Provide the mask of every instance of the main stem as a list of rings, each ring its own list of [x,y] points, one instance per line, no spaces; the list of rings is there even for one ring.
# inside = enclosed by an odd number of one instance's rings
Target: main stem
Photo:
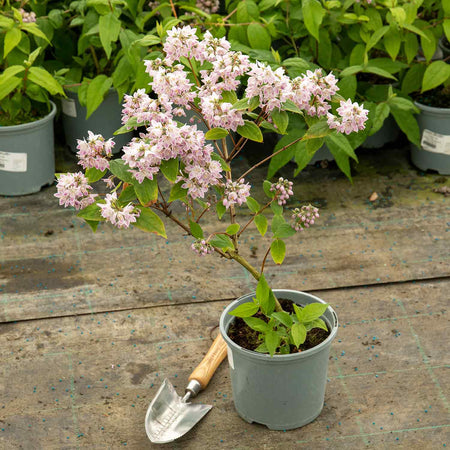
[[[240,255],[234,251],[228,250],[227,252],[231,257],[233,259],[240,264],[241,264],[258,282],[261,277],[261,273],[255,268],[244,258]],[[275,310],[278,311],[283,311],[283,309],[281,305],[275,295],[274,294],[275,302]]]

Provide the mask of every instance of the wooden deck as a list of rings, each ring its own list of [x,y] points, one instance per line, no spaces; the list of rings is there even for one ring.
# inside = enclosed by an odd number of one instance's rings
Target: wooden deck
[[[95,235],[73,212],[58,206],[52,186],[32,196],[0,198],[0,449],[75,449],[158,448],[147,440],[144,427],[145,411],[163,379],[167,376],[182,394],[188,376],[209,347],[220,313],[229,300],[253,289],[256,285],[239,266],[212,256],[196,259],[189,248],[190,241],[169,224],[167,240],[135,230],[122,232],[102,223]],[[313,202],[321,207],[321,217],[316,227],[291,239],[285,264],[281,268],[269,263],[266,269],[272,287],[310,291],[334,305],[340,318],[340,330],[332,347],[325,408],[317,420],[303,428],[279,433],[241,420],[234,410],[227,363],[223,363],[208,387],[194,402],[213,404],[213,409],[190,433],[165,448],[184,449],[289,449],[293,448],[336,449],[436,449],[450,446],[450,366],[448,309],[450,294],[449,198],[433,191],[450,183],[440,175],[422,173],[409,165],[407,149],[385,149],[361,154],[352,185],[335,169],[310,167],[295,179],[296,198]],[[265,243],[252,228],[245,238],[256,265],[265,253]],[[263,168],[252,175],[254,183],[265,175]],[[238,161],[237,173],[246,169],[246,160]],[[369,202],[371,192],[378,192],[378,201]],[[286,168],[284,175],[289,176],[292,168]]]

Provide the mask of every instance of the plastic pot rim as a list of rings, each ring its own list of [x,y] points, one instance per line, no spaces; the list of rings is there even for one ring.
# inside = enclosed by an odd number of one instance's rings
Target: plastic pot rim
[[[425,105],[417,101],[414,101],[415,106],[416,106],[422,111],[438,115],[449,115],[450,117],[450,108],[443,108]]]
[[[249,350],[242,347],[235,343],[227,334],[230,322],[235,318],[227,313],[231,311],[241,303],[246,303],[241,300],[245,298],[249,301],[256,295],[256,291],[240,297],[229,304],[222,313],[220,319],[219,326],[222,336],[229,347],[247,357],[253,359],[257,359],[269,364],[291,363],[292,361],[307,358],[312,355],[319,352],[325,347],[329,346],[336,336],[338,328],[338,318],[334,309],[329,305],[326,311],[330,313],[335,321],[333,325],[326,320],[331,329],[330,334],[325,340],[318,345],[310,349],[297,353],[270,356],[269,354],[265,354]],[[287,289],[272,289],[277,296],[284,293],[293,294],[300,294],[308,297],[316,302],[325,304],[326,302],[318,297],[302,291],[291,290]]]
[[[40,128],[42,126],[50,120],[51,120],[55,117],[57,109],[55,103],[50,100],[52,107],[51,111],[47,115],[42,118],[32,122],[27,122],[22,124],[12,125],[0,126],[0,134],[5,134],[21,132],[26,131],[30,131],[36,128]]]

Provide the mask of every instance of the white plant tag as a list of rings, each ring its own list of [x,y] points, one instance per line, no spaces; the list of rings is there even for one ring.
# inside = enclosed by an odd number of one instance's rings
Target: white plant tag
[[[232,353],[229,347],[227,347],[227,349],[228,361],[231,368],[232,369],[234,370],[234,362]]]
[[[425,129],[422,134],[421,145],[424,150],[436,153],[450,155],[450,135],[444,135],[433,132],[427,129]]]
[[[63,114],[67,115],[68,116],[76,118],[77,116],[75,100],[71,99],[61,99],[62,109]]]
[[[27,172],[27,153],[16,153],[6,152],[0,151],[0,171],[15,172]]]

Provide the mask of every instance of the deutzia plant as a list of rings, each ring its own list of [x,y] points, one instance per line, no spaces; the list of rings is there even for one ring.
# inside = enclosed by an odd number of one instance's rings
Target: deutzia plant
[[[151,79],[152,97],[142,89],[125,97],[122,118],[123,126],[118,133],[137,127],[144,130],[123,148],[123,157],[112,160],[112,140],[90,132],[87,139],[78,141],[78,156],[84,172],[60,175],[56,193],[61,205],[74,207],[95,232],[100,221],[109,222],[119,228],[135,227],[166,237],[163,217],[174,222],[193,239],[191,249],[200,256],[214,253],[239,263],[259,282],[254,302],[237,308],[232,314],[244,318],[248,326],[261,333],[261,345],[258,350],[272,354],[287,352],[303,343],[307,331],[313,327],[326,327],[320,317],[324,311],[322,305],[295,308],[293,315],[284,311],[264,278],[263,271],[269,253],[276,264],[282,264],[286,251],[285,239],[312,226],[319,216],[318,209],[308,204],[288,212],[287,201],[293,194],[293,183],[280,177],[276,182],[264,181],[263,188],[268,200],[262,205],[251,196],[251,186],[245,179],[253,169],[296,142],[330,134],[357,132],[363,128],[368,114],[362,106],[338,96],[335,76],[317,70],[291,80],[280,67],[274,71],[269,65],[250,61],[248,56],[233,50],[225,38],[215,38],[207,31],[201,40],[196,29],[187,26],[170,30],[163,46],[164,57],[144,62]],[[308,118],[309,127],[301,137],[237,176],[232,173],[229,163],[240,154],[248,140],[263,142],[262,128],[285,134],[291,113]],[[253,266],[240,254],[238,242],[245,231],[253,222],[262,236],[268,231],[268,208],[272,211],[270,243],[259,270]],[[229,217],[228,227],[217,221],[218,230],[210,234],[203,229],[202,220],[207,213],[217,214],[218,218]],[[209,130],[203,133],[195,124],[180,123],[187,110]],[[95,193],[91,184],[102,179],[111,191],[104,196]],[[249,208],[250,218],[244,223],[238,223],[236,212],[237,207]],[[176,215],[174,202],[181,202],[186,214]],[[171,184],[170,194],[163,195],[162,182]],[[331,102],[341,105],[334,109]]]

